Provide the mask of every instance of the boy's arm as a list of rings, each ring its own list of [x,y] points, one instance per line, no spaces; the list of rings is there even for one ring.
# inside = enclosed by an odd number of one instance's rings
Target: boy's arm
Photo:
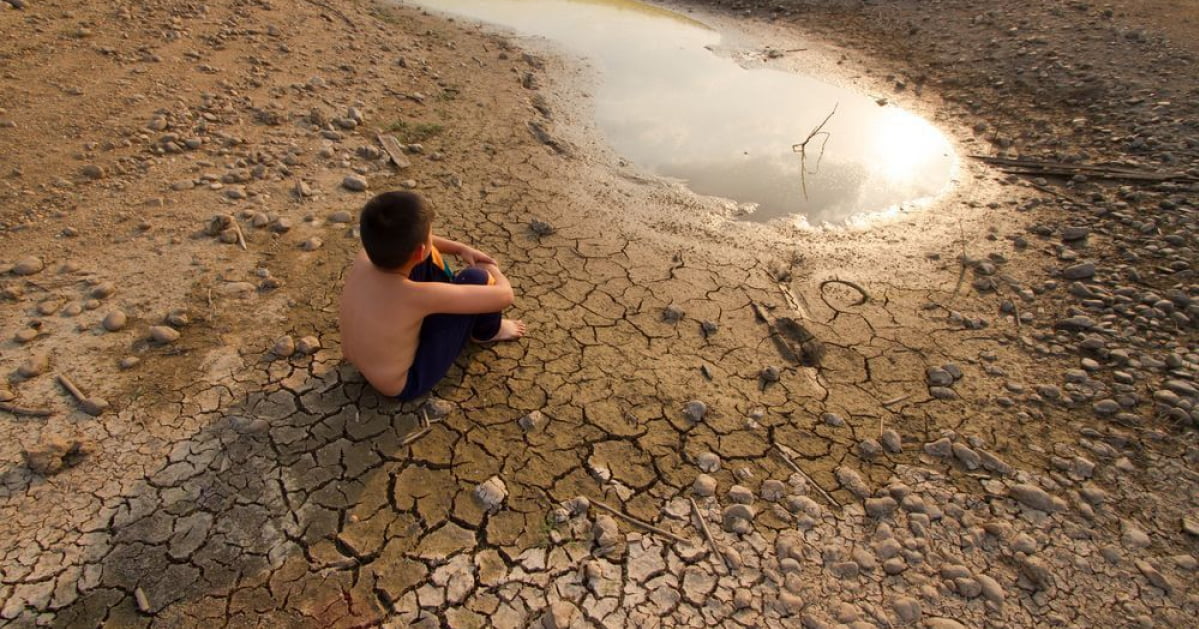
[[[454,255],[468,265],[479,264],[496,264],[495,260],[483,252],[461,243],[434,235],[433,238],[433,243],[436,248],[443,253]]]
[[[514,299],[513,290],[507,279],[502,276],[494,265],[483,265],[496,280],[494,285],[487,286],[433,282],[419,282],[419,292],[424,310],[429,313],[464,314],[479,314],[497,312],[511,305]]]

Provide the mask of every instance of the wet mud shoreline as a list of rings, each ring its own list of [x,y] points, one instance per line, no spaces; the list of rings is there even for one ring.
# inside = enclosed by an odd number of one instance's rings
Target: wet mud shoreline
[[[1193,53],[1160,39],[1189,24],[1185,6],[1167,28],[1101,5],[1004,3],[673,3],[670,7],[762,36],[809,38],[827,62],[853,68],[860,85],[935,118],[967,152],[1076,165],[1108,162],[1181,177],[1161,182],[1011,174],[971,160],[957,193],[937,207],[870,230],[814,231],[728,220],[725,205],[644,175],[605,148],[587,119],[587,69],[527,42],[402,7],[364,2],[83,3],[27,0],[0,11],[5,66],[0,85],[0,209],[3,402],[0,623],[11,627],[256,626],[276,627],[893,626],[1182,626],[1196,611],[1195,415],[1194,170],[1196,166]],[[474,349],[428,400],[401,406],[378,396],[340,359],[335,321],[339,279],[355,248],[353,216],[371,192],[400,187],[419,190],[437,205],[442,233],[496,255],[517,289],[527,342]],[[111,405],[93,417],[55,377]],[[405,152],[394,160],[376,136],[395,136]],[[802,68],[799,52],[763,62]]]

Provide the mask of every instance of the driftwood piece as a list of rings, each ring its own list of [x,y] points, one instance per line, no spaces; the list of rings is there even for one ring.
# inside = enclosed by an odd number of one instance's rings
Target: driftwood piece
[[[814,486],[821,495],[830,503],[842,509],[842,505],[828,492],[792,460],[788,453],[778,444],[773,444],[773,446],[792,470],[804,477],[810,484]]]
[[[699,527],[703,535],[708,542],[714,554],[721,558],[721,561],[731,575],[734,571],[727,558],[721,550],[710,530],[694,498],[689,497],[688,499],[692,507],[694,515],[699,523]]]
[[[690,543],[690,540],[655,526],[649,523],[624,513],[604,503],[591,498],[591,504],[609,513],[644,529],[668,538],[680,543]]]
[[[53,415],[54,411],[49,409],[31,408],[0,402],[0,411],[11,413],[15,415],[20,415],[36,417],[45,417]]]
[[[395,136],[386,135],[380,134],[375,135],[377,140],[389,157],[391,162],[400,170],[408,169],[411,165],[411,161],[406,156],[401,145]]]

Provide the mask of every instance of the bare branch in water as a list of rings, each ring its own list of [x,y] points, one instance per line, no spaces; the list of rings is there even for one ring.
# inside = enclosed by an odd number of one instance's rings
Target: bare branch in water
[[[817,157],[815,168],[811,174],[817,173],[824,153],[825,147],[830,136],[828,132],[822,130],[825,125],[836,112],[838,104],[835,104],[832,110],[823,120],[820,124],[813,128],[806,138],[801,142],[792,146],[792,151],[800,154],[801,158],[801,186],[805,201],[808,197],[806,186],[806,175],[808,172],[806,165],[806,150],[810,141],[817,137],[821,137],[822,140],[819,153]]]

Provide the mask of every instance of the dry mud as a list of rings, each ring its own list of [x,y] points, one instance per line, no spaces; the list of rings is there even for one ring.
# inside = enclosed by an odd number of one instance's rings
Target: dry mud
[[[0,415],[0,623],[13,627],[720,626],[1185,626],[1199,609],[1196,598],[1195,287],[1195,73],[1192,52],[1162,37],[1188,32],[1189,4],[1172,20],[1074,3],[747,3],[699,16],[742,33],[720,52],[754,63],[813,69],[927,113],[956,138],[963,151],[1073,163],[1113,162],[1179,175],[1167,181],[1019,177],[964,159],[958,189],[936,207],[866,230],[818,231],[729,220],[724,204],[649,177],[610,154],[588,121],[586,67],[531,43],[405,8],[367,2],[11,2],[1,3],[0,162],[3,405]],[[429,399],[402,405],[376,395],[340,358],[335,317],[340,277],[354,250],[353,215],[373,190],[417,188],[437,205],[440,232],[494,254],[512,277],[530,334],[522,343],[473,348]],[[382,131],[409,145],[403,168],[387,163],[375,138]],[[76,385],[90,405],[70,398],[58,376]],[[656,527],[654,531],[604,510],[604,505]]]

